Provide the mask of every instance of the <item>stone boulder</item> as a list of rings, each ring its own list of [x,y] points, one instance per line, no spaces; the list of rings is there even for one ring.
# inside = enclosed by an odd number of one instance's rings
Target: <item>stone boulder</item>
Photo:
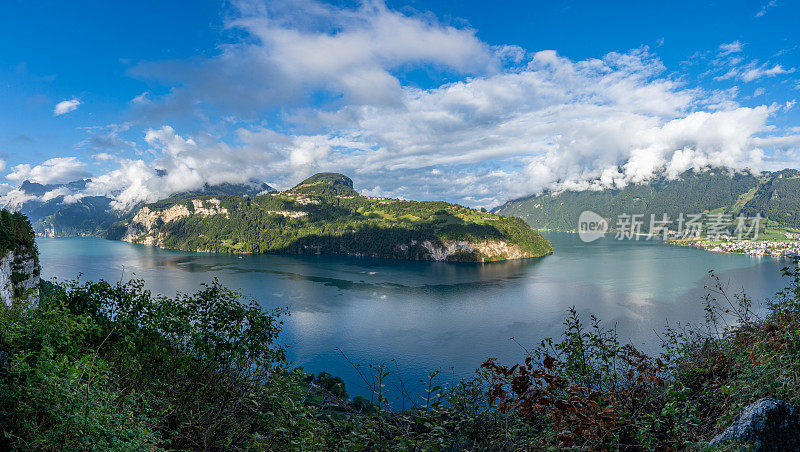
[[[770,398],[763,398],[744,408],[725,431],[713,438],[709,445],[711,449],[722,445],[729,441],[747,442],[752,444],[755,450],[760,452],[800,450],[800,414],[790,403]]]

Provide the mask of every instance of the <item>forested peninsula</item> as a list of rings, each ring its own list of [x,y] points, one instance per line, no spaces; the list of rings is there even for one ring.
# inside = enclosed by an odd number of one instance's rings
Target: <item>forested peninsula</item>
[[[339,173],[318,173],[289,190],[269,193],[259,196],[202,196],[172,201],[167,200],[141,207],[132,218],[115,224],[109,231],[109,238],[164,248],[204,252],[319,254],[333,254],[419,260],[475,262],[490,262],[543,256],[552,252],[551,244],[522,220],[444,202],[421,202],[360,195],[355,189],[351,179]]]

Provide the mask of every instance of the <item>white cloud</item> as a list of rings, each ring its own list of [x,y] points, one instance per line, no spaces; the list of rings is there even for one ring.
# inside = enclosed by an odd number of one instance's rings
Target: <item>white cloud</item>
[[[471,165],[477,173],[488,166],[511,166],[515,171],[486,172],[484,182],[494,187],[486,191],[507,198],[555,187],[588,188],[594,185],[619,186],[653,177],[666,169],[672,175],[689,168],[716,165],[736,167],[760,164],[760,153],[749,146],[750,135],[763,130],[770,111],[766,106],[752,109],[729,105],[730,111],[692,112],[693,107],[710,102],[707,95],[664,78],[653,78],[663,71],[662,63],[641,49],[625,54],[610,54],[601,60],[571,61],[549,51],[537,53],[525,70],[456,83],[431,90],[407,90],[402,108],[366,106],[345,108],[327,119],[339,127],[339,135],[361,143],[354,149],[319,160],[321,166],[330,167],[335,163],[367,174],[408,171],[416,177],[416,170],[438,166]],[[442,179],[436,186],[451,196],[464,199],[476,188]]]
[[[771,0],[763,4],[762,8],[756,13],[755,17],[758,18],[762,17],[766,14],[768,10],[776,6],[777,6],[777,0]]]
[[[265,179],[269,165],[277,160],[277,151],[271,150],[273,141],[285,141],[289,139],[275,134],[263,134],[249,143],[248,133],[243,132],[243,144],[235,148],[220,142],[212,136],[202,134],[188,138],[178,135],[170,125],[155,129],[148,129],[144,139],[151,147],[148,153],[154,156],[153,160],[129,159],[103,154],[95,155],[99,160],[117,163],[116,169],[92,178],[84,194],[111,196],[115,198],[114,206],[121,209],[129,208],[140,202],[153,202],[174,193],[199,189],[205,184],[238,183],[242,184]],[[289,155],[284,152],[279,158],[289,161]]]
[[[133,76],[178,82],[181,86],[141,107],[150,113],[186,110],[209,104],[242,114],[300,103],[316,92],[328,93],[348,103],[365,104],[397,104],[402,96],[401,82],[392,72],[413,65],[430,65],[464,74],[481,74],[497,70],[502,59],[520,59],[519,47],[505,46],[494,49],[477,39],[473,30],[458,28],[440,23],[427,16],[408,16],[389,9],[380,1],[371,1],[353,9],[339,9],[317,2],[292,3],[292,8],[279,8],[271,3],[238,2],[240,16],[227,24],[229,28],[246,32],[250,38],[245,42],[224,45],[216,57],[188,63],[174,61],[142,63],[130,70]]]
[[[64,187],[61,187],[56,189],[48,191],[44,193],[41,198],[42,201],[46,202],[50,200],[61,196],[65,196],[71,194],[70,190]]]
[[[7,184],[0,184],[5,192],[0,197],[0,204],[3,208],[8,209],[13,211],[21,209],[24,203],[36,199],[36,196],[27,194],[18,188],[7,189],[11,186]]]
[[[53,112],[54,116],[59,116],[73,111],[77,109],[81,105],[81,101],[77,99],[70,99],[72,100],[67,100],[60,102],[56,104]]]
[[[205,183],[240,183],[268,178],[284,189],[318,170],[348,173],[363,192],[415,199],[445,199],[475,206],[491,206],[512,198],[551,189],[593,189],[637,183],[661,174],[672,178],[686,170],[720,166],[758,169],[766,165],[762,143],[756,137],[770,132],[769,118],[782,106],[740,107],[735,101],[737,90],[707,92],[685,85],[665,75],[664,65],[645,48],[623,53],[611,53],[602,58],[574,61],[550,51],[535,52],[522,68],[495,73],[429,89],[403,87],[397,104],[349,104],[334,110],[305,111],[308,118],[324,127],[315,134],[286,134],[261,126],[240,127],[228,141],[203,133],[185,137],[169,126],[149,129],[144,136],[150,160],[97,155],[118,167],[93,179],[85,193],[114,195],[117,207],[129,207],[139,202],[151,202],[175,192],[197,189]]]
[[[751,82],[755,80],[787,74],[795,72],[795,68],[786,68],[781,64],[769,62],[765,62],[760,64],[758,60],[752,60],[745,63],[745,58],[742,53],[744,46],[739,40],[719,45],[718,52],[708,61],[709,65],[709,69],[704,75],[714,75],[714,80],[720,81],[737,79],[746,82]],[[775,55],[776,57],[782,55],[784,50]],[[701,54],[700,58],[704,58]]]
[[[791,127],[784,133],[762,138],[754,138],[755,145],[766,149],[772,149],[772,153],[765,158],[765,168],[771,170],[779,170],[788,167],[797,168],[800,161],[800,127]]]
[[[769,130],[767,120],[775,109],[769,107],[741,108],[731,98],[736,92],[705,93],[661,76],[664,66],[643,48],[625,54],[613,53],[599,60],[571,61],[551,51],[537,52],[523,70],[505,72],[427,90],[404,88],[400,105],[348,105],[334,112],[319,111],[316,119],[330,130],[318,135],[283,135],[265,128],[239,129],[240,146],[217,148],[215,155],[224,160],[230,155],[248,155],[250,169],[267,172],[290,184],[315,171],[340,171],[350,174],[365,192],[412,198],[444,198],[473,205],[489,205],[549,188],[584,189],[619,186],[642,181],[659,174],[674,176],[685,170],[716,166],[757,169],[763,162],[763,151],[752,142],[755,135]],[[182,155],[185,146],[203,148],[196,141],[177,137],[172,129],[161,129],[159,138]]]
[[[136,104],[144,104],[149,102],[148,96],[150,95],[149,91],[146,91],[134,97],[131,101],[131,103]]]
[[[97,160],[102,162],[107,161],[117,161],[118,159],[117,157],[111,154],[103,152],[93,155],[93,158]]]
[[[374,1],[343,9],[320,3],[242,2],[227,27],[244,35],[242,41],[221,45],[218,56],[182,61],[139,63],[130,73],[139,77],[154,78],[170,87],[166,96],[144,92],[132,100],[134,110],[150,114],[150,120],[193,112],[205,132],[178,131],[162,120],[142,133],[145,144],[126,135],[129,125],[96,128],[88,141],[98,165],[111,169],[95,177],[84,192],[69,196],[110,195],[119,209],[157,200],[175,192],[199,189],[203,184],[238,183],[265,179],[284,189],[316,171],[338,171],[350,175],[362,192],[415,199],[444,199],[474,206],[487,206],[548,189],[595,189],[637,183],[659,175],[674,177],[686,170],[723,166],[739,169],[767,168],[779,161],[771,152],[776,149],[782,162],[797,154],[796,133],[779,134],[769,120],[791,106],[787,104],[742,107],[737,86],[706,91],[667,71],[662,61],[646,47],[583,60],[571,60],[552,50],[533,52],[514,46],[490,46],[478,40],[474,30],[442,23],[429,16],[402,14]],[[773,63],[745,62],[742,43],[735,40],[699,57],[708,60],[717,78],[750,81],[795,71]],[[419,69],[445,72],[453,82],[425,88],[402,83],[404,72]],[[48,179],[40,167],[76,165],[78,161],[15,167],[8,180]],[[280,128],[257,113],[280,107]]]
[[[77,157],[50,158],[41,164],[32,167],[28,164],[22,164],[12,167],[12,172],[6,175],[7,180],[20,183],[26,180],[37,183],[44,184],[53,184],[64,183],[90,176],[84,163],[78,160]]]
[[[743,44],[737,40],[730,43],[724,43],[719,46],[719,51],[718,57],[724,57],[733,53],[742,52],[743,48]]]
[[[743,81],[748,82],[765,77],[772,77],[778,75],[793,73],[796,69],[792,68],[787,69],[779,64],[772,65],[769,67],[765,64],[760,66],[751,66],[740,73],[739,76]]]
[[[719,81],[737,78],[745,82],[751,82],[757,79],[792,73],[795,72],[795,68],[785,68],[779,64],[770,64],[766,63],[759,65],[757,61],[752,61],[743,65],[738,65],[735,63],[729,63],[729,66],[724,74],[714,77],[715,80]]]

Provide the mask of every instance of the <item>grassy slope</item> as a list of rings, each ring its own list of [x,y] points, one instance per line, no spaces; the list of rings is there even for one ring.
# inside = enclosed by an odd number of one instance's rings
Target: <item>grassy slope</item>
[[[221,206],[229,212],[227,218],[223,215],[206,216],[194,215],[176,220],[160,226],[159,230],[165,234],[164,245],[169,248],[223,252],[261,253],[265,252],[359,254],[371,256],[417,259],[427,253],[420,243],[427,240],[436,243],[458,240],[474,242],[503,241],[513,244],[532,256],[542,256],[552,251],[551,244],[522,221],[443,202],[421,202],[390,199],[375,199],[361,196],[352,189],[352,182],[344,176],[329,173],[315,176],[288,191],[253,197],[220,196]],[[503,258],[464,254],[455,257],[464,261],[499,260]],[[162,202],[154,207],[161,209],[174,205]],[[283,212],[295,212],[303,215],[292,218]],[[399,248],[402,244],[410,245],[413,240],[417,243],[404,250]],[[188,207],[191,200],[179,201]]]

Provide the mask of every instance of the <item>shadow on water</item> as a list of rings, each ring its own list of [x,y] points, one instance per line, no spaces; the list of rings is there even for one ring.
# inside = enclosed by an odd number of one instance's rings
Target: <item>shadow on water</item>
[[[756,300],[762,300],[784,286],[778,270],[788,262],[668,246],[655,242],[622,242],[604,239],[585,245],[573,234],[547,233],[556,253],[543,258],[490,264],[461,264],[407,261],[341,256],[304,255],[300,256],[208,254],[173,251],[89,238],[39,240],[44,278],[71,279],[82,271],[85,279],[119,280],[121,274],[145,279],[150,290],[172,296],[176,291],[189,292],[215,277],[228,287],[237,288],[267,308],[288,306],[292,314],[285,321],[281,340],[290,346],[290,359],[315,373],[324,370],[344,377],[351,394],[363,394],[357,374],[334,348],[342,348],[356,363],[380,363],[395,359],[402,377],[413,382],[438,368],[458,378],[468,375],[490,356],[508,362],[521,360],[523,350],[508,340],[512,336],[528,347],[546,337],[559,336],[568,307],[575,306],[582,315],[595,314],[608,325],[616,325],[622,339],[651,352],[658,342],[654,331],[662,331],[667,320],[671,323],[703,320],[700,299],[706,293],[707,271],[712,269],[735,290],[744,289]]]
[[[218,274],[223,273],[253,277],[260,275],[294,281],[313,282],[345,291],[378,289],[407,293],[443,290],[460,290],[469,291],[475,288],[490,285],[501,285],[516,279],[524,278],[536,267],[542,264],[544,258],[535,258],[503,262],[483,263],[453,263],[414,261],[348,256],[304,255],[249,255],[186,253],[187,254],[141,256],[139,266],[143,268],[161,268],[199,274]],[[179,251],[169,253],[185,253]]]

